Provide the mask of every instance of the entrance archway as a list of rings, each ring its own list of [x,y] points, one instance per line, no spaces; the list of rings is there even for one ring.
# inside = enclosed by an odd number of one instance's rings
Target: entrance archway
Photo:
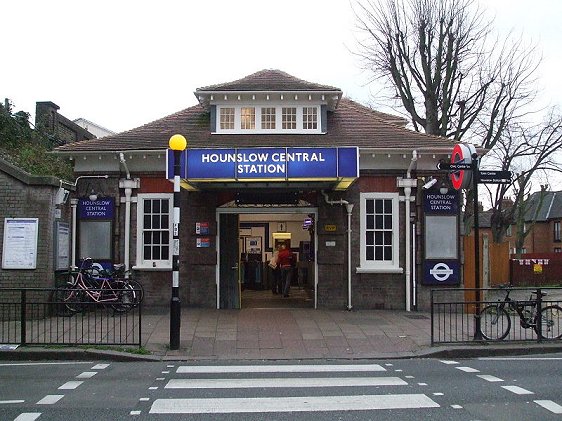
[[[231,202],[217,209],[218,232],[217,247],[218,257],[216,274],[217,296],[217,308],[317,308],[317,257],[316,253],[317,235],[315,230],[309,228],[310,222],[317,220],[317,208],[308,206],[237,206]],[[276,238],[281,238],[288,243],[295,258],[290,297],[272,293],[273,273],[267,263],[273,254]]]

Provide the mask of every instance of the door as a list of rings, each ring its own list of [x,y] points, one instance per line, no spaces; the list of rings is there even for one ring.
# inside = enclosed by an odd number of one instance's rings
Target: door
[[[239,267],[239,219],[237,214],[220,214],[219,225],[220,223],[220,238],[219,242],[220,258],[219,277],[220,309],[239,309],[241,304],[241,299],[239,275],[240,272]]]

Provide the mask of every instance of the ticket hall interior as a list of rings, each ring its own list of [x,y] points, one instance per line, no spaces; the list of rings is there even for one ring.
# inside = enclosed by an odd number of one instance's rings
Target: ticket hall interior
[[[245,208],[218,208],[219,234],[218,242],[219,246],[218,295],[218,308],[315,308],[316,267],[315,260],[315,234],[314,229],[317,212],[313,207],[280,207],[274,208],[249,206]],[[282,243],[291,253],[290,286],[288,297],[282,293],[284,281],[279,264],[274,269],[270,264],[273,254]]]

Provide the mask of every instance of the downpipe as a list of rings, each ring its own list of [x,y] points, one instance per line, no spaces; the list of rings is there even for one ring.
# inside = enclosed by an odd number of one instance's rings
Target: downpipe
[[[352,285],[351,278],[352,280],[351,267],[351,244],[352,224],[351,226],[352,218],[352,212],[354,205],[350,203],[346,200],[341,199],[337,200],[330,200],[327,193],[322,190],[321,192],[324,197],[326,203],[330,205],[345,205],[347,213],[347,278],[348,300],[346,308],[348,311],[352,311]]]

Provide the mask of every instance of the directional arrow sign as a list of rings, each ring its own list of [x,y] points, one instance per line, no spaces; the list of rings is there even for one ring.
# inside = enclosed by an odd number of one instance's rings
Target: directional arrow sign
[[[491,171],[481,170],[479,173],[479,177],[478,181],[482,183],[501,184],[506,183],[510,183],[512,175],[511,171]]]
[[[437,164],[437,168],[440,170],[452,171],[465,170],[469,170],[473,169],[471,164],[463,163],[445,163],[441,162]]]

